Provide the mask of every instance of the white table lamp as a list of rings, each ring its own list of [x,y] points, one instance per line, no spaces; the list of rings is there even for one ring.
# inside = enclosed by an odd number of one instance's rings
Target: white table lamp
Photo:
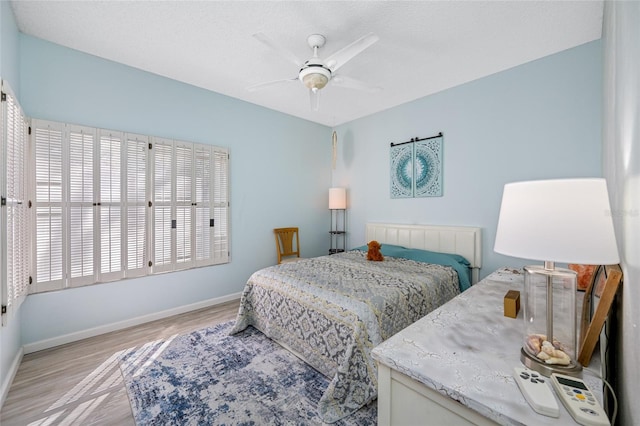
[[[575,359],[578,346],[576,328],[576,273],[568,269],[555,267],[555,262],[602,265],[618,264],[619,258],[605,179],[593,178],[519,182],[505,184],[497,230],[494,251],[509,256],[542,261],[544,265],[525,266],[524,309],[525,332],[521,358],[525,365],[547,376],[555,371],[574,375],[582,369]]]

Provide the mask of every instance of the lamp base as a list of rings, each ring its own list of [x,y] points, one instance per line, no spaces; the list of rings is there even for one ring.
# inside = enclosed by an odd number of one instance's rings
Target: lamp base
[[[521,347],[521,361],[526,367],[539,373],[546,377],[550,377],[553,372],[573,376],[579,376],[582,370],[582,365],[572,359],[569,365],[547,364],[534,357],[527,353],[525,349]]]

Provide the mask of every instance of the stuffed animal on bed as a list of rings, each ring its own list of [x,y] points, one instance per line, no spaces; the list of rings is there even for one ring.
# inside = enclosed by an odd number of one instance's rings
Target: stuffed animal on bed
[[[367,260],[374,261],[382,261],[385,259],[380,251],[381,245],[376,240],[372,240],[367,244],[368,248],[367,256]]]

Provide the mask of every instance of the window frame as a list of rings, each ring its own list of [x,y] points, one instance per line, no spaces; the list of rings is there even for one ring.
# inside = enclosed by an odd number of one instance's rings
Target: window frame
[[[37,172],[38,137],[49,128],[62,133],[61,180],[62,184],[60,208],[62,212],[62,279],[50,282],[41,281],[38,275],[38,209],[51,207],[36,196],[39,183],[35,180],[31,189],[35,200],[32,217],[32,247],[34,282],[31,293],[54,290],[226,263],[230,262],[229,231],[229,149],[217,146],[36,119],[31,120],[33,153],[30,159],[34,176]],[[92,164],[93,200],[72,201],[71,183],[82,173],[74,169],[78,162],[71,164],[71,158],[80,154],[73,151],[70,144],[71,138],[79,133],[93,136]],[[72,276],[71,249],[78,234],[78,219],[71,219],[72,210],[90,206],[93,214],[82,216],[82,220],[93,223],[93,244],[86,244],[92,247],[93,273],[79,277]],[[155,232],[160,232],[158,217],[164,210],[165,214],[163,224],[179,225],[162,231],[168,240],[169,262],[159,262],[156,253],[160,240]],[[170,186],[169,199],[160,199],[155,192],[160,183],[156,176],[156,171],[165,173],[163,184]],[[207,194],[197,194],[197,184],[204,178],[197,173],[206,170],[209,174]],[[198,217],[198,212],[209,207],[209,221]],[[179,256],[181,247],[189,249],[182,262]],[[183,160],[182,169],[188,173],[180,178],[179,158]],[[203,223],[210,225],[204,238],[198,233],[203,231]],[[197,171],[197,152],[209,161],[200,160],[200,167]],[[200,246],[206,255],[197,258],[195,251]],[[178,182],[183,184],[184,196],[179,198]],[[224,170],[218,177],[214,171],[218,169]],[[140,185],[144,185],[144,198],[140,192]],[[202,195],[201,206],[195,195]],[[142,250],[143,256],[132,261]],[[183,235],[183,246],[177,240]],[[176,228],[183,225],[183,234]],[[169,171],[168,183],[166,179],[167,166]],[[219,203],[212,203],[217,195]],[[223,247],[215,252],[214,247]]]

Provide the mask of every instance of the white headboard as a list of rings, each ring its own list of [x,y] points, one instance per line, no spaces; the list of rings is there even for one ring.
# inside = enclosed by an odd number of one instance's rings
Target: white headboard
[[[478,280],[482,257],[481,228],[477,227],[455,226],[420,225],[392,224],[384,223],[367,223],[366,228],[366,242],[375,240],[382,244],[392,244],[411,248],[427,250],[444,253],[458,254],[464,257],[470,262],[472,270],[471,278],[474,285]]]

